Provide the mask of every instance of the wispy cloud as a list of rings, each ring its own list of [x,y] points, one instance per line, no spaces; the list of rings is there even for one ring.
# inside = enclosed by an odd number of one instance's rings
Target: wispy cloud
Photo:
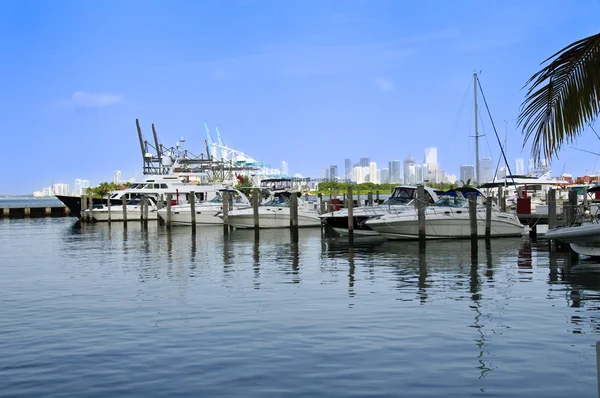
[[[62,109],[76,110],[85,109],[95,109],[118,105],[124,103],[124,99],[122,95],[113,93],[92,93],[81,91],[77,91],[72,94],[71,98],[67,100],[62,100],[57,103],[58,107]]]
[[[395,84],[390,80],[386,78],[380,77],[379,77],[375,79],[375,84],[383,91],[390,92],[388,91],[393,91],[395,87]]]

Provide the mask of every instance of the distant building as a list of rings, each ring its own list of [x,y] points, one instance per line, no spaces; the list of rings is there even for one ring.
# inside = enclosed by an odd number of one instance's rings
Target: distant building
[[[329,179],[329,169],[327,168],[322,168],[321,171],[321,178],[325,179]]]
[[[480,174],[478,184],[482,184],[493,180],[494,170],[493,161],[492,163],[492,158],[488,157],[484,157],[480,159]]]
[[[351,180],[359,184],[365,182],[364,179],[363,168],[359,166],[352,168],[352,175]]]
[[[389,162],[389,181],[387,182],[396,183],[401,183],[402,181],[401,166],[401,162],[398,160],[393,160]]]
[[[352,164],[351,159],[347,158],[346,160],[345,158],[344,171],[344,175],[346,180],[349,181],[352,179]]]
[[[470,184],[474,182],[475,167],[472,165],[461,165],[460,170],[460,181],[465,184],[467,184],[470,180]]]
[[[122,180],[121,179],[121,172],[122,171],[118,170],[114,172],[113,177],[113,183],[118,184],[120,184]]]
[[[69,195],[69,185],[67,184],[61,183],[57,183],[52,186],[52,195]]]
[[[78,195],[82,195],[90,185],[89,180],[77,179],[75,181],[74,194]]]
[[[424,149],[425,156],[424,163],[425,163],[429,165],[436,164],[438,163],[437,154],[437,148],[433,147],[429,147]]]
[[[337,179],[338,177],[338,169],[337,165],[331,165],[329,171],[330,169],[329,175],[329,179],[333,181]]]
[[[525,174],[524,163],[523,159],[516,159],[515,162],[515,169],[514,173],[517,175],[523,175]]]
[[[369,181],[374,183],[377,184],[379,183],[377,172],[377,166],[376,162],[370,162],[369,167],[369,174],[370,178]]]
[[[287,161],[282,161],[281,164],[281,174],[285,175],[285,176],[289,175],[288,165]]]
[[[370,163],[370,158],[361,158],[359,163],[361,167],[369,167]]]
[[[381,168],[383,169],[380,169],[380,179],[381,183],[386,184],[384,183],[389,183],[391,182],[390,179],[389,169],[385,168]]]
[[[409,156],[405,158],[404,163],[404,183],[407,184],[415,184],[416,182],[415,167],[415,162],[413,158]]]

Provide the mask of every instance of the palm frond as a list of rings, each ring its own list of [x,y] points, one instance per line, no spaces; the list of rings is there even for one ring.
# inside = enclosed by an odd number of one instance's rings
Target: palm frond
[[[523,127],[524,143],[532,139],[532,158],[539,160],[542,155],[549,161],[557,154],[563,144],[570,143],[581,134],[587,124],[597,116],[600,111],[600,33],[570,44],[541,63],[552,61],[528,80],[525,87],[529,87],[526,97],[521,106],[518,124]]]

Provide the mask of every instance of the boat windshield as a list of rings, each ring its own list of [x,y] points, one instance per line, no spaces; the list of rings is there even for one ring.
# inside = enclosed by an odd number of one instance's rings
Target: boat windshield
[[[134,205],[132,206],[140,205],[141,201],[140,199],[131,199],[126,202],[127,205]]]
[[[269,206],[286,207],[290,207],[290,202],[286,198],[279,196],[281,197],[276,197],[262,204],[262,206]]]
[[[468,200],[463,199],[456,197],[443,197],[436,202],[431,206],[437,206],[452,207],[461,208],[468,207]]]
[[[229,202],[232,203],[242,203],[243,201],[241,196],[236,192],[229,192]],[[223,203],[223,198],[221,193],[217,193],[217,194],[214,198],[209,201],[209,203]]]
[[[405,205],[409,204],[412,200],[412,198],[403,197],[405,198],[397,197],[390,197],[382,204],[385,205]]]
[[[400,187],[402,188],[395,188],[390,198],[388,198],[382,205],[405,205],[411,202],[415,195],[415,188]]]

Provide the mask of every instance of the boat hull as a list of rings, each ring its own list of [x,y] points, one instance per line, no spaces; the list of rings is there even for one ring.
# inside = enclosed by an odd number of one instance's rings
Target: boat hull
[[[259,228],[290,228],[290,208],[271,208],[259,207]],[[251,209],[234,210],[228,214],[228,221],[230,226],[239,229],[254,228],[254,216],[252,207]],[[298,227],[317,227],[321,225],[321,220],[318,216],[318,212],[306,212],[299,209],[298,214]]]
[[[549,239],[569,243],[573,251],[579,254],[594,257],[600,257],[600,224],[594,223],[578,226],[557,228],[547,231],[545,236]]]
[[[92,217],[95,221],[102,222],[108,221],[108,209],[106,207],[99,209],[92,209],[91,213]],[[111,210],[110,215],[111,221],[124,221],[123,212],[121,206],[111,206]],[[142,216],[141,208],[135,208],[131,209],[127,208],[127,221],[140,221]],[[157,220],[157,211],[154,209],[149,209],[148,214],[148,220]],[[89,210],[85,210],[85,214],[89,212]]]
[[[76,217],[81,217],[82,204],[81,206],[82,196],[59,195],[55,195],[70,211],[70,215]],[[92,202],[93,206],[106,205],[106,199],[92,198]],[[111,200],[111,205],[117,205],[121,203],[120,199],[116,200]]]

